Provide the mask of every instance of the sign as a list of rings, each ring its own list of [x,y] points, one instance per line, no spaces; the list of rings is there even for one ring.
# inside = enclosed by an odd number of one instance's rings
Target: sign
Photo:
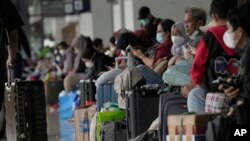
[[[65,7],[64,5],[65,13],[65,14],[69,14],[69,15],[73,14],[77,14],[85,12],[90,12],[91,8],[90,7],[90,0],[73,0],[65,2]]]

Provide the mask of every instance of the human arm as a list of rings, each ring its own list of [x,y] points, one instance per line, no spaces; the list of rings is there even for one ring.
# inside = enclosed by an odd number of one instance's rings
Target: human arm
[[[9,66],[13,66],[15,61],[16,55],[16,53],[18,49],[18,36],[16,28],[15,30],[11,30],[13,31],[8,32],[9,40],[10,44],[9,42],[8,54],[9,52],[7,63],[5,63]]]
[[[208,56],[208,49],[206,45],[204,40],[202,38],[200,42],[198,45],[196,54],[194,60],[194,62],[191,69],[191,76],[192,80],[195,85],[201,85],[203,78],[204,74],[205,74],[207,62],[209,57]]]
[[[133,55],[141,59],[141,60],[144,64],[150,68],[152,68],[154,60],[153,58],[150,58],[144,55],[142,51],[139,49],[133,49],[132,52],[133,50]]]

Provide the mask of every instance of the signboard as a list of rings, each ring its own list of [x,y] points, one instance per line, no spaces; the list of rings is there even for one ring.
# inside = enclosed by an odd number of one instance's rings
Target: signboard
[[[65,14],[71,15],[73,14],[77,14],[85,12],[90,12],[91,8],[90,7],[90,0],[69,0],[65,2],[64,6]]]

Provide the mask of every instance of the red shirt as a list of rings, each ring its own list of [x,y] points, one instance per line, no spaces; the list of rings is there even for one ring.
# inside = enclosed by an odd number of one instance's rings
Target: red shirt
[[[171,39],[168,40],[158,46],[155,52],[154,57],[154,63],[159,59],[166,57],[169,59],[172,55],[171,52],[171,48],[173,43],[172,43]]]

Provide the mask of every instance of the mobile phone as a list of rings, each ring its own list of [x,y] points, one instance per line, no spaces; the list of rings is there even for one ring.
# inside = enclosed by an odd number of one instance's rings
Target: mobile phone
[[[227,88],[231,86],[236,87],[237,87],[238,84],[237,84],[236,80],[233,80],[230,82],[225,81],[222,77],[219,77],[215,80],[211,82],[214,84],[223,84],[225,88],[226,87]]]

